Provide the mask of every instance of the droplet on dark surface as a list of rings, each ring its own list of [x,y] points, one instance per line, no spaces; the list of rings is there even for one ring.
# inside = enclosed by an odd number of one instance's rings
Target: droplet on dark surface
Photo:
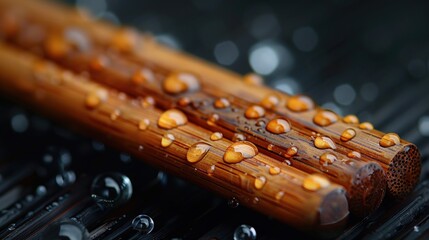
[[[124,203],[128,201],[131,197],[133,193],[132,183],[128,177],[122,174],[118,173],[105,173],[97,176],[93,181],[91,187],[91,197],[100,205],[106,207],[115,207]]]
[[[153,219],[149,216],[144,214],[140,214],[142,215],[139,215],[133,219],[131,224],[133,229],[143,234],[148,234],[152,232],[154,228],[154,223]]]
[[[246,225],[244,224],[237,227],[234,232],[234,240],[255,240],[257,236],[256,231],[252,226]]]
[[[231,208],[237,208],[239,205],[239,201],[234,197],[233,197],[228,200],[227,205]]]
[[[80,224],[75,221],[67,219],[51,224],[44,230],[39,239],[44,240],[42,239],[57,240],[85,240],[90,239],[89,234],[86,228]]]

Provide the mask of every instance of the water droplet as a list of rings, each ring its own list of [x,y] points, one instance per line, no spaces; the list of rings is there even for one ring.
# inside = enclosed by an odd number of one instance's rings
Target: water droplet
[[[286,158],[290,158],[296,155],[298,151],[298,148],[294,146],[290,147],[289,147],[284,155]]]
[[[307,190],[312,191],[316,191],[322,188],[324,188],[330,185],[330,183],[328,179],[322,176],[313,174],[308,176],[303,180],[302,187]]]
[[[266,183],[267,179],[263,176],[258,176],[260,177],[256,177],[254,183],[254,187],[257,189],[262,189]]]
[[[44,49],[47,55],[52,58],[57,59],[62,58],[68,54],[70,52],[71,48],[70,44],[60,35],[58,34],[52,34],[47,37],[47,38],[44,45]]]
[[[344,123],[353,124],[359,124],[359,120],[357,116],[353,115],[348,115],[346,116],[342,119]]]
[[[114,49],[119,51],[122,52],[131,52],[137,50],[137,46],[139,46],[140,41],[138,33],[136,33],[133,29],[127,28],[121,28],[114,34],[112,39],[111,40],[111,45]]]
[[[89,239],[89,234],[86,228],[77,222],[69,219],[65,219],[54,223],[49,225],[43,232],[41,235],[40,239],[64,239],[81,240],[85,240]]]
[[[175,138],[173,134],[167,133],[162,137],[161,142],[161,146],[163,147],[167,147],[169,146],[174,142]]]
[[[71,164],[72,158],[72,157],[69,151],[65,149],[56,147],[54,146],[49,146],[47,150],[47,152],[43,157],[43,161],[48,164],[50,164],[54,163],[54,167],[57,168],[61,170],[65,169]]]
[[[108,95],[107,91],[103,89],[99,89],[99,90],[92,92],[88,94],[85,100],[85,105],[89,108],[96,108],[102,102],[106,101],[108,97]]]
[[[89,66],[91,70],[96,71],[100,71],[106,68],[107,65],[109,60],[108,59],[107,57],[103,56],[97,56],[90,61]]]
[[[69,44],[74,48],[72,49],[78,51],[83,52],[88,52],[91,48],[91,44],[90,40],[85,32],[81,29],[77,27],[67,27],[64,31],[64,35],[63,33],[64,38],[67,42]]]
[[[184,107],[188,106],[191,102],[191,99],[187,97],[182,97],[177,101],[179,102],[177,102],[179,106]]]
[[[413,231],[415,232],[419,232],[420,231],[419,226],[414,226]]]
[[[45,195],[47,192],[47,190],[45,186],[41,185],[39,185],[36,189],[36,195],[41,196]]]
[[[162,86],[164,91],[170,94],[178,94],[187,92],[191,91],[195,91],[199,89],[200,85],[199,81],[195,75],[188,73],[172,73],[163,81]]]
[[[214,103],[214,107],[219,109],[223,109],[228,107],[230,106],[230,102],[225,98],[221,98],[217,99]]]
[[[316,137],[314,141],[314,146],[320,149],[326,149],[330,148],[332,149],[336,149],[336,147],[333,141],[328,137]]]
[[[223,134],[220,132],[215,132],[211,134],[210,139],[210,140],[215,141],[221,140],[223,138]]]
[[[248,108],[247,109],[245,112],[245,117],[249,119],[256,119],[264,116],[265,115],[265,111],[262,107],[257,105],[253,105]]]
[[[254,197],[252,203],[254,204],[258,204],[260,200],[259,199],[258,197]]]
[[[263,127],[267,124],[266,123],[265,121],[261,119],[262,120],[258,120],[255,125],[258,127]]]
[[[148,129],[150,122],[150,120],[148,119],[144,119],[140,121],[139,124],[139,129],[143,131]]]
[[[208,106],[209,105],[209,101],[208,100],[200,99],[196,99],[191,102],[191,106],[195,109],[202,109]]]
[[[56,175],[55,180],[57,184],[57,185],[62,187],[67,186],[75,182],[76,178],[76,176],[74,172],[72,171],[66,171],[66,172]]]
[[[14,223],[10,225],[9,224],[8,231],[12,231],[16,229],[16,224]]]
[[[342,141],[346,142],[351,140],[352,139],[356,136],[356,131],[354,129],[350,128],[349,128],[345,130],[344,130],[340,137],[341,141]]]
[[[313,100],[309,97],[304,95],[296,95],[291,97],[290,97],[287,102],[286,107],[290,110],[294,112],[301,112],[310,110],[314,108],[314,104]]]
[[[251,85],[260,86],[264,84],[264,79],[260,76],[257,74],[253,73],[249,73],[243,76],[243,81],[247,84]]]
[[[281,191],[279,192],[275,195],[276,200],[278,200],[278,201],[282,199],[284,196],[284,192]]]
[[[143,151],[144,150],[144,146],[143,145],[139,145],[138,149],[139,151]]]
[[[278,105],[280,101],[279,97],[273,94],[272,94],[265,96],[261,101],[260,105],[267,109],[273,109]]]
[[[281,170],[279,167],[273,166],[271,168],[270,166],[269,173],[272,175],[276,175],[280,174]]]
[[[284,119],[274,119],[270,121],[269,121],[266,127],[266,129],[270,132],[274,134],[280,134],[289,132],[291,129],[291,127],[288,121]]]
[[[211,165],[207,170],[207,174],[210,175],[211,175],[215,172],[216,166],[215,165]]]
[[[371,123],[367,122],[362,122],[364,123],[359,124],[359,128],[365,130],[373,130],[374,128],[374,127]]]
[[[327,110],[321,110],[316,113],[313,119],[313,122],[318,125],[321,126],[328,126],[338,121],[338,115],[335,113],[331,111]]]
[[[141,100],[141,105],[144,109],[145,108],[151,107],[155,105],[155,99],[153,97],[149,96],[146,97]]]
[[[355,151],[352,151],[350,152],[346,155],[350,158],[356,158],[354,159],[358,158],[361,158],[361,154],[359,152]]]
[[[155,77],[153,72],[150,70],[146,68],[144,68],[136,71],[131,78],[132,83],[133,83],[138,86],[146,83],[150,83],[155,81]]]
[[[400,138],[398,134],[394,133],[387,133],[381,138],[379,142],[380,146],[385,147],[385,148],[400,144]]]
[[[139,215],[133,219],[131,224],[133,229],[143,234],[148,234],[153,231],[154,227],[154,223],[153,219],[149,216],[144,214],[140,214],[142,215]]]
[[[207,124],[211,126],[215,126],[217,121],[219,120],[219,115],[214,113],[212,114],[210,114],[209,118],[208,116]]]
[[[90,108],[94,108],[98,106],[101,102],[99,98],[96,94],[89,94],[86,98],[85,102],[86,106]]]
[[[193,163],[195,163],[201,160],[205,157],[209,150],[210,150],[211,146],[205,143],[195,143],[188,149],[187,154],[187,158],[188,162]]]
[[[325,153],[321,155],[319,159],[319,163],[323,166],[327,166],[330,165],[336,161],[337,161],[337,157],[334,155],[330,153]]]
[[[22,204],[20,203],[16,203],[15,206],[15,208],[20,209],[22,208]]]
[[[26,196],[25,200],[28,202],[29,202],[33,201],[34,197],[32,194],[30,194]]]
[[[254,228],[248,225],[244,225],[244,224],[236,228],[234,232],[234,240],[255,240],[257,236],[256,231]]]
[[[239,201],[234,197],[233,197],[228,200],[227,205],[231,208],[237,208],[239,205]]]
[[[242,141],[240,142],[236,142],[231,145],[227,148],[225,153],[223,157],[224,161],[228,163],[238,163],[245,159],[251,158],[257,155],[258,154],[258,150],[256,146],[252,143],[247,141]]]
[[[121,111],[119,109],[115,109],[111,114],[110,116],[111,120],[115,121],[113,120],[115,120],[121,115]]]
[[[242,141],[246,140],[246,138],[243,134],[239,133],[235,133],[232,138],[232,141],[235,142]]]
[[[105,207],[115,207],[122,204],[126,202],[131,198],[133,191],[132,185],[130,179],[126,176],[122,174],[118,173],[105,173],[97,176],[93,181],[91,187],[91,196],[95,202]]]
[[[165,129],[171,129],[184,125],[188,122],[188,120],[185,114],[179,110],[175,109],[170,109],[161,114],[161,115],[158,120],[158,126]]]

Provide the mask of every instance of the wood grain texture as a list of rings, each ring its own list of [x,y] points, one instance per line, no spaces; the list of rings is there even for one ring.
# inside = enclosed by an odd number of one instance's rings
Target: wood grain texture
[[[219,131],[232,140],[235,134],[239,133],[259,146],[264,153],[280,161],[290,161],[294,167],[310,173],[320,173],[325,175],[333,181],[342,185],[347,189],[350,209],[356,214],[363,216],[373,212],[381,204],[385,191],[385,176],[379,165],[367,159],[349,159],[345,153],[334,150],[329,150],[339,160],[324,166],[319,163],[320,158],[327,150],[314,148],[314,139],[316,135],[312,128],[304,127],[299,123],[292,122],[292,131],[283,135],[272,134],[257,126],[257,121],[262,121],[266,123],[273,118],[280,117],[277,113],[268,111],[264,117],[257,120],[249,120],[244,117],[244,112],[252,103],[241,97],[244,89],[252,86],[242,86],[242,81],[225,82],[227,91],[215,84],[203,81],[202,92],[177,95],[166,95],[161,88],[161,82],[174,71],[148,61],[142,61],[119,50],[122,54],[106,49],[105,43],[98,41],[96,37],[86,39],[91,48],[83,51],[72,51],[65,49],[71,44],[62,42],[64,33],[71,25],[73,29],[79,19],[66,26],[46,23],[30,16],[27,22],[31,22],[31,26],[39,28],[43,37],[37,38],[32,38],[21,41],[30,29],[25,24],[12,36],[7,38],[11,42],[30,51],[50,59],[78,73],[86,71],[93,79],[135,96],[150,96],[156,99],[157,106],[163,109],[174,107],[181,109],[189,116],[193,122],[213,131]],[[138,85],[133,85],[130,80],[136,72],[143,68],[148,69],[154,73],[155,82]],[[220,97],[229,98],[234,105],[229,111],[220,110],[213,107],[213,102]],[[191,99],[193,103],[199,102],[204,103],[204,107],[197,108],[193,106],[181,106],[176,104],[183,96]],[[58,49],[68,52],[66,54],[59,51],[52,53],[48,39],[56,38],[54,51]],[[290,147],[297,147],[298,154],[291,156],[284,155]],[[220,117],[214,125],[207,121],[214,114]],[[94,69],[93,64],[95,60],[101,65]],[[235,95],[227,94],[231,89],[235,91]],[[206,74],[199,75],[201,79],[205,79]],[[89,31],[85,35],[93,36]],[[245,94],[259,94],[254,92]],[[114,45],[118,47],[118,42]]]
[[[229,198],[234,197],[242,204],[268,215],[273,216],[295,227],[317,229],[341,227],[348,214],[348,207],[344,188],[331,182],[314,191],[304,189],[303,185],[310,175],[276,160],[262,153],[236,164],[228,164],[223,161],[224,152],[233,142],[224,138],[217,141],[210,140],[211,131],[191,123],[169,130],[158,128],[157,122],[163,112],[152,106],[143,107],[140,101],[105,86],[97,84],[84,77],[76,75],[68,70],[35,56],[13,48],[9,45],[0,42],[0,90],[13,99],[21,101],[66,124],[70,127],[109,143],[116,148],[129,152],[155,166],[184,178]],[[186,157],[189,147],[199,141],[211,145],[209,152],[202,160],[195,163],[188,162]],[[161,147],[161,139],[167,132],[176,138],[169,147]],[[100,92],[108,92],[100,102],[88,101],[88,96]],[[255,180],[262,175],[267,180],[261,189],[255,188]],[[139,130],[139,124],[143,118],[151,121],[147,130]],[[278,167],[281,172],[276,175],[268,174],[270,167]],[[112,113],[117,114],[113,118]]]
[[[259,103],[265,96],[275,94],[280,98],[279,106],[271,110],[287,118],[295,127],[303,129],[305,128],[331,138],[337,146],[336,153],[346,155],[352,151],[358,150],[361,155],[361,160],[366,162],[377,161],[386,172],[387,180],[387,189],[390,196],[400,198],[411,192],[418,180],[421,166],[420,161],[420,154],[416,146],[402,139],[399,144],[388,148],[380,147],[379,142],[385,133],[374,130],[361,130],[357,124],[350,124],[339,121],[331,125],[322,127],[312,122],[313,116],[322,109],[318,107],[308,111],[297,113],[289,110],[284,107],[290,96],[273,90],[264,86],[254,86],[241,81],[242,76],[188,55],[165,47],[158,44],[149,36],[140,34],[130,29],[119,28],[105,23],[93,21],[89,16],[83,15],[78,11],[42,1],[14,0],[1,0],[0,4],[5,8],[14,9],[19,16],[26,16],[30,19],[40,21],[43,25],[59,30],[72,26],[84,30],[95,45],[102,46],[106,49],[114,49],[121,52],[122,56],[136,63],[149,65],[164,73],[188,71],[199,75],[203,83],[204,89],[222,93],[227,96],[253,103]],[[352,141],[344,142],[340,140],[341,133],[348,128],[352,128],[358,133]],[[9,32],[13,33],[13,29],[9,28]],[[19,26],[19,19],[15,23]]]

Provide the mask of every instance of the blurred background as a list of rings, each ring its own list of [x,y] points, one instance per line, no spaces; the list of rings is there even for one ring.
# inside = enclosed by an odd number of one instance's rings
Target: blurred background
[[[348,230],[342,236],[343,240],[367,236],[406,236],[410,239],[429,235],[429,188],[427,183],[429,168],[429,55],[429,1],[377,1],[335,0],[294,2],[269,0],[188,0],[178,1],[156,0],[66,0],[67,4],[85,9],[97,18],[109,21],[119,25],[129,25],[155,36],[157,40],[173,48],[187,52],[242,74],[256,72],[264,77],[268,85],[290,94],[304,93],[314,98],[316,102],[343,115],[354,113],[363,121],[372,122],[376,128],[386,132],[396,132],[403,138],[418,145],[423,155],[422,181],[414,194],[403,202],[386,204],[373,216],[363,221],[352,219]],[[137,161],[128,155],[111,149],[99,142],[76,135],[26,108],[0,97],[0,157],[7,160],[0,165],[0,236],[6,236],[16,229],[24,229],[37,235],[47,225],[37,217],[33,226],[24,221],[18,226],[16,220],[28,214],[29,209],[34,209],[36,202],[29,202],[25,211],[21,210],[12,218],[3,218],[5,209],[9,210],[27,196],[25,191],[8,197],[6,202],[4,193],[21,185],[33,190],[45,185],[47,193],[37,204],[48,205],[54,196],[59,196],[58,187],[70,190],[72,196],[78,195],[75,184],[87,184],[82,176],[95,176],[101,172],[118,170],[130,177],[135,186],[135,196],[141,196],[144,200],[134,199],[127,209],[118,211],[123,215],[95,215],[98,220],[84,224],[91,236],[131,236],[120,224],[129,225],[139,213],[148,214],[155,223],[154,233],[145,237],[164,239],[253,239],[257,231],[258,239],[281,239],[285,236],[301,237],[303,233],[290,229],[274,220],[242,208],[234,199],[224,200]],[[92,204],[89,200],[78,209],[52,213],[51,219],[58,215],[72,217]],[[45,174],[35,176],[22,173],[29,165],[29,161],[44,170]],[[409,221],[400,222],[401,210],[408,211]],[[106,226],[107,219],[117,219],[117,225]],[[403,235],[383,235],[379,232],[397,234]],[[51,188],[48,181],[55,179]],[[27,233],[21,230],[16,236]],[[14,179],[17,174],[23,179]],[[420,199],[417,204],[413,199]],[[142,169],[138,174],[136,168]]]

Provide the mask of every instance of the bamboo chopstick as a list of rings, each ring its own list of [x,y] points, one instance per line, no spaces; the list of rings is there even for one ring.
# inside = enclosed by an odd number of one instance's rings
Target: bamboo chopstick
[[[318,175],[310,175],[285,164],[281,163],[258,151],[251,143],[244,141],[234,143],[219,136],[213,137],[212,132],[187,121],[178,110],[161,111],[143,99],[132,98],[105,86],[94,83],[85,77],[80,76],[38,57],[16,49],[7,44],[0,43],[0,90],[12,98],[22,101],[80,131],[103,140],[115,147],[129,152],[158,167],[180,176],[227,197],[234,197],[242,204],[277,218],[291,225],[301,228],[337,228],[343,224],[348,214],[348,207],[344,189],[340,186],[329,182],[325,177]],[[237,160],[237,163],[227,163],[226,159]],[[172,115],[168,115],[172,111],[178,111]]]
[[[200,60],[164,47],[154,42],[152,37],[141,35],[130,29],[116,27],[105,23],[94,21],[88,16],[80,14],[75,10],[44,1],[12,0],[0,0],[0,37],[7,43],[55,63],[78,74],[84,74],[91,80],[124,92],[134,98],[146,98],[147,102],[154,101],[156,108],[164,111],[173,108],[182,111],[192,124],[199,125],[206,130],[217,131],[230,141],[248,140],[257,146],[259,152],[276,162],[290,164],[295,168],[310,173],[318,173],[345,187],[350,209],[355,214],[366,215],[374,211],[380,205],[387,187],[389,195],[398,198],[406,196],[414,187],[419,179],[420,167],[420,153],[415,145],[404,140],[392,133],[386,134],[374,130],[370,123],[362,123],[353,115],[343,118],[332,112],[319,108],[308,96],[290,96],[257,84],[249,84],[253,77],[243,77]],[[122,111],[111,113],[114,119]]]
[[[93,79],[135,96],[149,96],[154,98],[157,105],[163,109],[167,109],[173,106],[183,111],[196,123],[214,131],[220,131],[225,136],[233,140],[236,136],[250,139],[261,148],[263,152],[279,160],[288,162],[297,168],[307,172],[324,174],[333,181],[344,186],[348,192],[349,205],[352,212],[358,215],[366,215],[374,211],[381,204],[385,191],[385,178],[384,173],[378,164],[367,160],[366,162],[349,158],[344,154],[332,152],[336,149],[326,150],[324,146],[318,147],[317,143],[321,142],[326,145],[330,139],[319,135],[310,130],[302,127],[289,124],[286,119],[271,112],[265,114],[255,119],[247,119],[246,112],[259,107],[237,98],[233,98],[231,102],[227,100],[224,92],[216,91],[209,87],[203,85],[201,91],[169,95],[164,92],[169,91],[174,91],[175,84],[180,84],[180,80],[174,77],[183,74],[193,78],[194,74],[184,73],[170,73],[165,69],[161,70],[147,63],[138,64],[115,52],[106,51],[89,39],[84,32],[79,32],[81,41],[86,38],[85,43],[92,48],[87,48],[66,39],[68,29],[60,30],[44,26],[36,21],[31,21],[31,27],[36,27],[42,31],[44,36],[40,38],[29,38],[24,41],[20,41],[29,30],[29,26],[24,26],[12,37],[8,37],[9,42],[50,59],[76,72],[87,72]],[[268,126],[279,127],[278,122],[285,124],[292,130],[282,133],[270,131]],[[199,89],[199,78],[194,77],[195,84]],[[216,107],[216,102],[229,105]],[[190,102],[183,105],[185,99]],[[201,107],[194,106],[199,103]]]
[[[241,76],[181,53],[162,46],[153,41],[151,37],[140,35],[132,30],[119,28],[108,24],[91,20],[89,16],[83,15],[74,10],[43,1],[13,0],[1,0],[0,4],[14,13],[18,18],[24,16],[33,21],[37,20],[45,26],[59,30],[64,30],[71,27],[75,27],[84,31],[95,45],[102,46],[106,49],[114,49],[121,52],[122,56],[140,64],[146,64],[156,67],[157,71],[167,74],[173,72],[190,72],[197,73],[206,89],[211,89],[211,92],[219,92],[248,102],[259,103],[274,95],[278,100],[276,105],[270,110],[288,119],[294,126],[302,129],[306,128],[329,138],[337,145],[335,152],[342,155],[347,155],[351,158],[359,158],[364,161],[377,161],[386,172],[388,193],[392,196],[397,198],[405,196],[413,189],[419,179],[420,169],[420,153],[415,145],[404,140],[393,134],[386,134],[372,129],[372,125],[368,123],[359,124],[359,120],[353,116],[343,119],[336,115],[328,114],[332,123],[317,123],[314,119],[317,114],[321,112],[322,120],[324,111],[315,105],[305,111],[298,111],[286,107],[292,97],[286,94],[280,93],[263,86],[253,86],[242,81]],[[354,135],[353,139],[349,141],[342,141],[340,137],[344,134],[349,136]],[[19,27],[20,19],[14,23]],[[10,17],[12,24],[15,17]],[[297,101],[296,97],[291,101]]]

